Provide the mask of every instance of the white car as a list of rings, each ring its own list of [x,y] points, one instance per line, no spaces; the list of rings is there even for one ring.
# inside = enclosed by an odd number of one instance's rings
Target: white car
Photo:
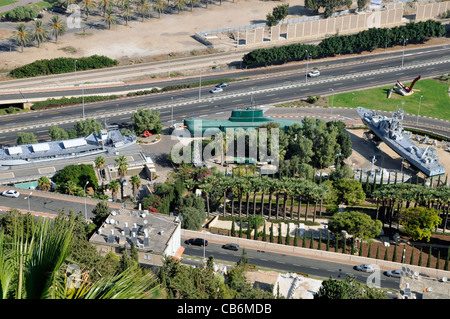
[[[402,275],[402,271],[400,270],[389,270],[391,271],[387,271],[386,274],[387,276],[392,277],[400,278]]]
[[[356,270],[366,272],[371,273],[375,272],[375,269],[373,265],[367,264],[364,264],[356,266]]]
[[[214,93],[218,93],[223,92],[223,89],[218,87],[217,87],[213,89],[209,92]]]
[[[10,197],[15,197],[15,198],[19,197],[20,193],[18,191],[12,190],[6,190],[8,191],[3,191],[2,194],[3,196]]]
[[[318,70],[315,70],[310,72],[308,74],[309,77],[316,77],[320,75],[320,72]]]

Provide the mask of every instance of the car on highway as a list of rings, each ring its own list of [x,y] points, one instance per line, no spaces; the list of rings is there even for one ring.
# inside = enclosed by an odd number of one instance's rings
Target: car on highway
[[[226,244],[221,247],[224,249],[232,250],[234,251],[238,251],[239,247],[239,245],[232,243],[228,243],[230,244]]]
[[[227,82],[223,82],[215,86],[218,88],[221,88],[228,87],[228,83]]]
[[[218,87],[217,87],[213,89],[209,92],[214,94],[216,93],[220,93],[223,92],[223,89]]]
[[[314,70],[308,73],[308,77],[316,77],[320,75],[320,71],[318,70]]]
[[[19,197],[20,193],[18,191],[14,190],[7,190],[2,192],[2,196],[10,197],[14,197],[15,198]]]
[[[200,238],[192,238],[185,241],[185,243],[189,245],[206,246],[208,246],[208,241]]]
[[[389,270],[391,271],[387,271],[386,274],[387,276],[392,277],[400,278],[402,275],[402,271],[400,270]]]
[[[357,266],[356,265],[356,270],[366,272],[371,273],[375,272],[375,269],[373,265],[369,264],[362,264]]]

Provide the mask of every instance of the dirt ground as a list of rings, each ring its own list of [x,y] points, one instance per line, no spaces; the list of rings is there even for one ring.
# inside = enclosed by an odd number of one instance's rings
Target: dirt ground
[[[40,48],[33,46],[25,47],[24,52],[5,52],[0,57],[0,68],[11,68],[44,58],[67,57],[78,57],[101,54],[117,59],[153,56],[175,52],[189,52],[193,50],[206,50],[205,46],[191,37],[197,32],[240,26],[264,22],[267,13],[271,12],[272,8],[282,3],[281,1],[242,0],[222,1],[222,6],[218,2],[212,2],[207,6],[197,7],[191,12],[189,7],[179,13],[162,14],[160,19],[156,18],[146,19],[143,23],[139,19],[135,21],[130,21],[127,27],[119,16],[118,24],[111,26],[110,30],[91,29],[82,18],[81,25],[86,27],[86,36],[82,35],[82,29],[77,33],[67,33],[59,38],[57,44],[53,39],[46,43],[41,44]],[[298,17],[303,7],[304,0],[289,0],[290,14],[287,18]],[[0,40],[12,36],[12,31],[0,27]],[[100,16],[95,16],[88,19],[87,23],[100,19]],[[50,18],[48,13],[44,20]],[[25,23],[31,26],[32,22]]]

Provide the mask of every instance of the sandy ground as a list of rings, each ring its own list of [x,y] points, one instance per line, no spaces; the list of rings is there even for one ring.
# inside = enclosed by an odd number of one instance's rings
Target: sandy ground
[[[110,30],[102,30],[91,28],[82,18],[81,25],[86,27],[86,36],[81,35],[83,29],[79,30],[78,35],[74,33],[67,33],[59,38],[56,44],[53,39],[49,42],[42,44],[40,48],[33,46],[25,47],[24,52],[3,52],[0,57],[0,68],[11,68],[31,62],[37,59],[61,57],[78,57],[96,54],[105,55],[116,59],[163,55],[173,52],[189,52],[193,50],[206,50],[205,46],[192,37],[195,32],[213,30],[223,28],[241,26],[264,22],[266,14],[272,11],[275,6],[284,3],[280,1],[239,0],[234,1],[222,1],[221,7],[218,2],[209,4],[207,9],[203,7],[197,7],[191,12],[189,7],[179,13],[162,14],[160,19],[156,18],[146,19],[143,23],[140,19],[128,23],[127,27],[120,17],[117,25],[113,25]],[[291,8],[289,18],[298,17],[303,9],[303,0],[293,0],[288,2]],[[12,31],[0,28],[0,40],[12,36]],[[100,19],[99,15],[87,20],[88,23]],[[49,20],[49,14],[44,18]],[[31,26],[32,22],[25,24]]]

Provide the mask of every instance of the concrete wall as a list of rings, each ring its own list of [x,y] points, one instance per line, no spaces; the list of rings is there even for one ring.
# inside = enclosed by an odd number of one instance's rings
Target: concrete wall
[[[233,237],[200,232],[181,229],[181,236],[187,238],[204,238],[209,241],[222,244],[231,243],[235,243],[244,248],[271,251],[275,251],[282,254],[286,254],[302,256],[308,258],[322,259],[333,262],[357,265],[367,263],[379,266],[381,270],[386,270],[401,269],[402,264],[397,262],[393,262],[370,258],[353,255],[313,249],[291,246],[242,238]],[[438,276],[450,278],[450,271],[439,270],[431,268],[408,265],[405,265],[409,268],[420,273],[425,273],[432,277]]]
[[[422,21],[435,18],[440,16],[440,15],[448,10],[450,10],[450,1],[445,1],[447,2],[440,2],[424,4],[419,4],[417,5],[416,14],[416,21]]]

